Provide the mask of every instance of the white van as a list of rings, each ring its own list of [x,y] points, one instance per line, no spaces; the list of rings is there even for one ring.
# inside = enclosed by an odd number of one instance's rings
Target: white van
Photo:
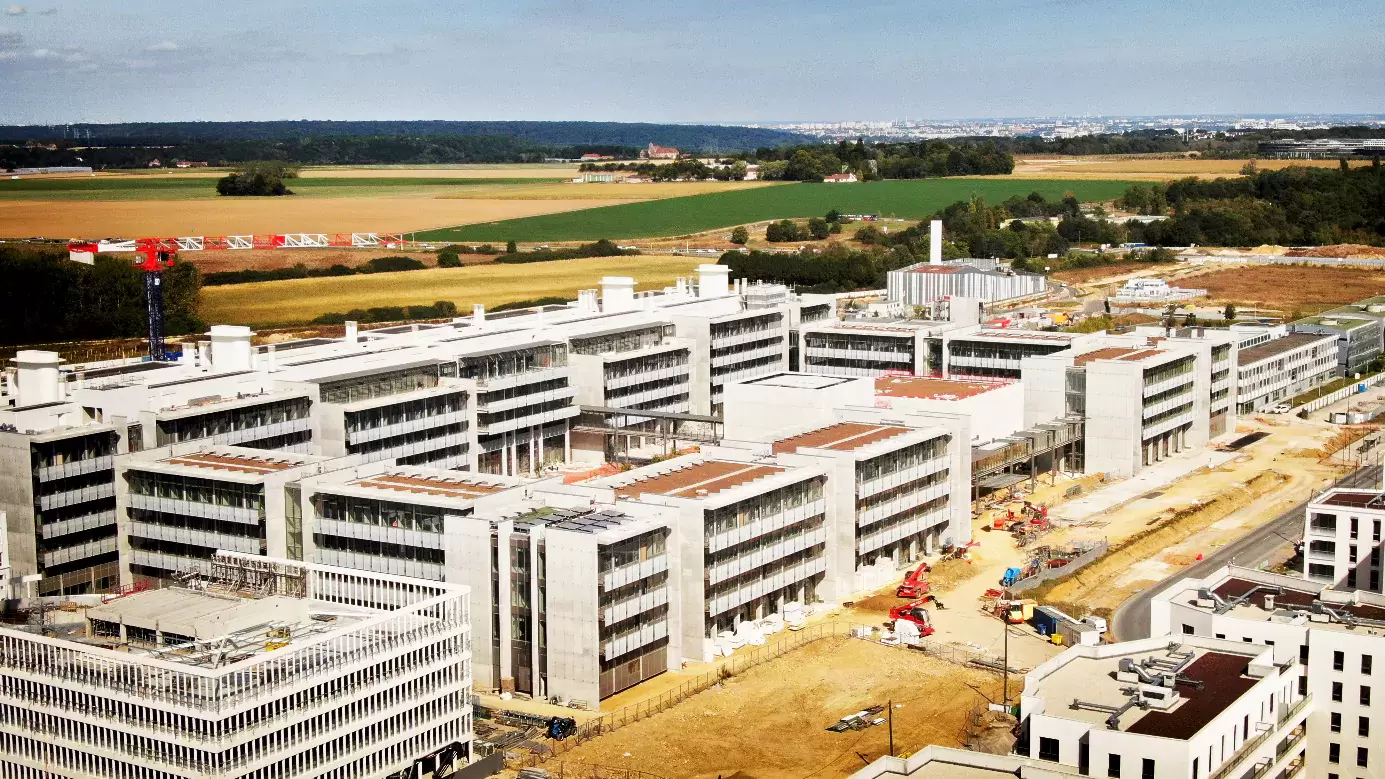
[[[1082,623],[1093,627],[1098,631],[1104,635],[1107,631],[1107,621],[1102,617],[1094,615],[1088,615],[1081,620]]]

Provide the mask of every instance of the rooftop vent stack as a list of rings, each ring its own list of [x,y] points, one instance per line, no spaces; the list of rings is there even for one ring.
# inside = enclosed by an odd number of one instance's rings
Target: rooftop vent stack
[[[1264,605],[1264,609],[1267,611],[1274,611],[1275,603],[1275,596],[1271,594],[1266,594],[1263,599]]]
[[[178,362],[185,365],[195,365],[197,356],[197,347],[196,342],[183,342],[179,344],[180,350],[180,354]]]
[[[702,264],[697,267],[699,282],[699,298],[711,298],[724,296],[729,293],[729,267],[716,264]]]
[[[631,310],[635,308],[634,292],[635,280],[630,277],[607,276],[601,279],[601,305],[603,313],[617,313]]]
[[[687,293],[687,279],[684,277],[679,277],[675,279],[675,290],[678,295],[681,296]]]
[[[13,359],[16,367],[16,378],[18,382],[17,397],[17,405],[23,407],[57,402],[62,400],[59,367],[61,359],[58,353],[38,350],[20,350]]]
[[[943,225],[941,220],[932,220],[930,224],[930,265],[942,265],[942,229]]]
[[[579,290],[578,297],[578,308],[582,311],[592,313],[599,313],[598,296],[598,291],[594,289]]]
[[[205,340],[197,342],[197,359],[199,367],[204,370],[211,370],[211,359],[210,342]]]
[[[211,364],[214,369],[221,372],[243,371],[252,369],[252,332],[248,327],[229,325],[213,325],[208,334],[211,341]]]
[[[486,320],[486,314],[484,305],[480,304],[474,304],[473,307],[472,320],[473,326],[483,326]]]
[[[274,372],[277,368],[276,362],[277,362],[276,348],[275,344],[268,344],[264,353],[261,359],[260,366],[263,371],[267,373]]]
[[[348,344],[353,346],[357,343],[358,337],[358,323],[352,320],[344,321],[345,332],[344,330],[344,341]]]

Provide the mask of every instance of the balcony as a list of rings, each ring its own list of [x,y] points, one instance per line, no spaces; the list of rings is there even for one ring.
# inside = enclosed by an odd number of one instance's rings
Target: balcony
[[[712,357],[711,364],[713,368],[720,368],[753,360],[778,356],[785,352],[784,344],[780,342],[748,350],[737,351],[733,353]]]
[[[331,549],[319,548],[317,552],[317,563],[379,573],[439,581],[445,580],[444,565],[416,560],[410,560]]]
[[[571,370],[568,366],[554,367],[538,368],[523,372],[496,377],[476,380],[477,388],[483,391],[489,391],[505,389],[534,383],[555,380],[571,376]]]
[[[74,505],[96,500],[113,497],[115,493],[115,487],[113,483],[90,486],[73,490],[68,490],[39,496],[39,509],[43,511]]]
[[[603,659],[611,659],[622,656],[668,636],[668,623],[666,618],[662,618],[657,621],[646,625],[642,625],[636,630],[603,641],[601,649]]]
[[[661,587],[656,590],[628,597],[604,606],[601,613],[602,624],[614,624],[659,607],[668,603],[669,596],[667,587]]]
[[[856,546],[858,555],[864,555],[905,538],[910,537],[946,521],[948,517],[948,508],[944,506],[933,511],[913,517],[904,521],[884,525],[871,532],[862,534],[857,540]]]
[[[271,423],[216,434],[200,440],[209,443],[225,445],[233,445],[311,430],[313,421],[309,418],[304,418]]]
[[[256,537],[238,536],[215,532],[168,526],[153,523],[131,522],[127,533],[132,538],[140,538],[165,541],[217,550],[233,551],[250,554],[263,554],[263,541]]]
[[[49,481],[105,470],[113,470],[114,464],[114,455],[106,455],[66,463],[37,468],[37,477],[40,482]]]
[[[254,507],[229,506],[133,493],[128,494],[128,504],[130,508],[172,514],[248,524],[258,524],[263,517],[263,509]]]
[[[863,528],[909,510],[916,508],[948,495],[950,486],[947,480],[926,486],[864,509],[858,509],[857,527]]]
[[[108,510],[91,513],[56,522],[46,523],[41,526],[41,534],[44,539],[54,538],[95,528],[116,525],[115,510]]]
[[[577,388],[573,386],[566,386],[544,391],[531,393],[505,398],[491,398],[489,393],[477,395],[477,411],[484,413],[496,413],[573,398],[577,393]]]
[[[900,350],[881,350],[847,349],[820,347],[809,347],[805,351],[808,358],[836,359],[860,361],[897,363],[903,365],[912,366],[914,359],[912,344],[908,346],[901,345]]]
[[[857,480],[857,499],[867,498],[879,493],[948,469],[950,459],[946,456],[931,459],[917,465],[905,468],[867,480]]]
[[[81,544],[54,550],[43,554],[43,563],[45,567],[61,565],[105,554],[117,552],[117,539],[114,535]]]
[[[410,547],[440,550],[444,549],[442,533],[404,528],[328,519],[318,519],[316,532],[323,535],[372,541]]]
[[[686,379],[690,374],[690,368],[688,364],[658,368],[645,371],[636,371],[617,374],[607,373],[604,379],[606,392],[640,384],[682,377]]]
[[[807,560],[767,573],[764,577],[745,584],[733,591],[716,596],[707,600],[707,614],[712,617],[736,608],[757,598],[799,583],[826,570],[826,559],[824,555],[818,555]]]
[[[1226,779],[1250,767],[1248,763],[1252,760],[1268,759],[1263,771],[1257,766],[1248,773],[1247,777],[1258,777],[1274,766],[1279,758],[1271,758],[1260,753],[1259,748],[1282,732],[1288,724],[1297,720],[1295,727],[1302,725],[1303,720],[1298,719],[1298,715],[1305,713],[1312,696],[1306,696],[1290,706],[1280,708],[1276,715],[1274,727],[1245,742],[1214,772],[1209,775],[1206,779]]]
[[[1195,381],[1196,375],[1194,371],[1190,370],[1172,377],[1150,383],[1144,384],[1142,396],[1146,398],[1163,393],[1186,384],[1191,388]]]
[[[825,527],[819,527],[814,529],[785,538],[766,546],[752,549],[731,559],[720,562],[711,566],[707,573],[707,585],[714,585],[766,566],[809,548],[826,542],[827,532]]]
[[[643,391],[626,394],[615,397],[607,397],[606,406],[614,408],[628,408],[634,406],[680,395],[687,395],[690,390],[690,384],[685,378],[680,382]]]
[[[359,444],[467,421],[466,411],[458,411],[406,420],[394,423],[348,431],[347,440],[349,444]]]
[[[711,377],[711,382],[715,387],[738,381],[768,375],[783,370],[783,360],[778,363],[768,363],[725,373]]]
[[[1144,406],[1142,413],[1142,419],[1146,420],[1165,412],[1193,402],[1192,389],[1190,384],[1188,390],[1152,404]]]
[[[478,432],[485,435],[492,435],[568,419],[580,415],[580,409],[574,405],[567,405],[562,407],[506,420],[478,423]]]
[[[772,325],[768,325],[761,329],[721,336],[712,335],[711,340],[711,349],[715,350],[725,348],[772,339],[778,339],[782,342],[784,335],[781,322]]]
[[[381,460],[403,457],[426,453],[457,446],[468,446],[468,436],[464,433],[453,433],[431,438],[425,439],[367,452],[360,453],[365,462],[377,462]]]
[[[668,557],[665,553],[649,559],[629,564],[624,566],[603,572],[601,586],[604,591],[610,591],[667,570],[668,566]]]
[[[794,524],[825,513],[826,501],[820,498],[795,507],[791,507],[780,512],[759,518],[729,530],[707,534],[705,548],[707,553],[715,553]]]

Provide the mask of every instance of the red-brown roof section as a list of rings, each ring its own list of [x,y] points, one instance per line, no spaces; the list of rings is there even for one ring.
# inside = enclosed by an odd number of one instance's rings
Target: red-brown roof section
[[[697,463],[691,466],[641,480],[616,488],[616,497],[636,497],[645,493],[663,494],[668,496],[688,498],[705,497],[762,478],[784,472],[785,468],[754,464],[712,460]]]
[[[1081,354],[1074,358],[1073,367],[1079,367],[1096,360],[1115,360],[1136,361],[1160,354],[1160,349],[1143,349],[1120,347],[1105,347]]]
[[[869,444],[909,432],[908,428],[856,423],[839,423],[778,441],[773,444],[773,452],[778,453],[793,452],[802,447],[831,449],[839,451],[851,451]]]
[[[875,379],[875,394],[883,396],[928,399],[957,400],[976,396],[1005,385],[998,382],[981,382],[919,377],[883,377]]]
[[[1203,682],[1201,690],[1193,685],[1178,685],[1183,701],[1167,712],[1150,711],[1133,723],[1126,732],[1184,740],[1189,739],[1255,685],[1259,680],[1246,676],[1250,657],[1210,651],[1197,659],[1179,674],[1184,677]]]
[[[295,467],[298,463],[247,456],[235,456],[201,452],[169,458],[162,462],[170,464],[254,474],[266,474]]]
[[[507,488],[502,485],[478,483],[463,479],[454,480],[427,478],[394,474],[377,476],[359,480],[355,484],[359,486],[466,499],[495,493]]]

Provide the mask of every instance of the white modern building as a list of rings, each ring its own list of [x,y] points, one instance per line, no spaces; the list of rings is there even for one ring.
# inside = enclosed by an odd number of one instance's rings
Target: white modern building
[[[1228,565],[1202,579],[1188,578],[1156,595],[1150,603],[1152,641],[1222,640],[1271,655],[1272,662],[1296,683],[1295,696],[1304,702],[1303,738],[1254,762],[1255,766],[1268,762],[1270,770],[1258,775],[1369,779],[1380,775],[1385,753],[1380,740],[1380,692],[1385,672],[1377,658],[1385,657],[1385,596],[1360,590],[1339,589],[1321,582]],[[1291,772],[1298,752],[1304,753],[1298,764],[1301,774]],[[1277,727],[1266,741],[1280,739]]]
[[[1385,494],[1377,490],[1333,488],[1315,497],[1307,507],[1304,529],[1305,576],[1309,581],[1347,591],[1364,591],[1379,594],[1385,593],[1382,587],[1382,527],[1385,523]]]
[[[1243,334],[1237,353],[1237,413],[1243,415],[1263,410],[1328,382],[1336,375],[1339,361],[1336,333],[1287,332],[1281,328],[1255,328],[1234,330]]]
[[[989,304],[1041,296],[1047,292],[1047,279],[1046,275],[1009,270],[983,270],[967,264],[945,264],[918,263],[887,273],[888,300],[910,306],[925,305],[949,297],[975,298]]]
[[[464,766],[471,758],[469,602],[465,587],[277,559],[219,553],[197,585],[135,593],[86,610],[51,628],[52,637],[0,625],[0,775],[13,778],[59,776],[140,779],[200,776],[255,779],[287,777],[386,777],[406,770],[425,777]]]

